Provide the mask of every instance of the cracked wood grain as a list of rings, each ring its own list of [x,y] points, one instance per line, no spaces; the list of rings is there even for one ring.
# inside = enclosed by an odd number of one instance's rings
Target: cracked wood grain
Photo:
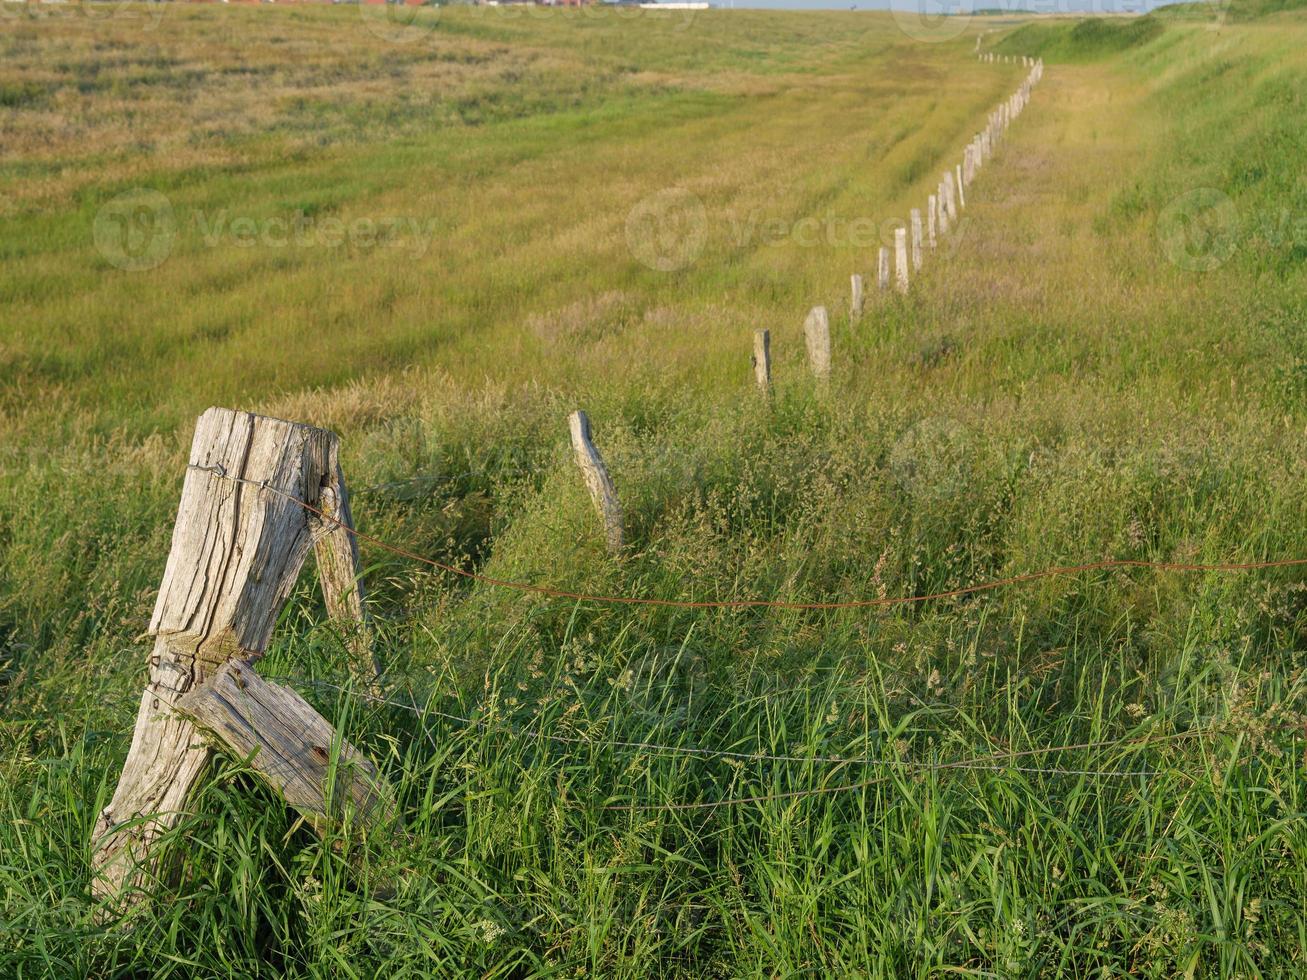
[[[97,819],[93,839],[93,895],[102,898],[128,898],[165,872],[151,844],[183,818],[191,792],[208,765],[209,751],[191,723],[173,711],[177,701],[233,659],[252,660],[264,653],[277,616],[295,582],[312,542],[312,532],[298,499],[316,505],[332,476],[336,437],[326,430],[214,407],[201,416],[196,427],[171,546],[150,627],[154,640],[147,686],[142,696],[130,746],[114,796]],[[294,500],[237,480],[264,483]]]

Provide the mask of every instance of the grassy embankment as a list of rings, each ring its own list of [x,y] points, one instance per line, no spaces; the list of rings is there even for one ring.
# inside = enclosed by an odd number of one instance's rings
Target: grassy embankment
[[[372,859],[399,868],[397,896],[380,899],[226,763],[183,828],[187,884],[129,932],[93,925],[86,893],[88,830],[117,773],[141,675],[140,632],[162,567],[191,418],[210,402],[234,404],[336,427],[354,483],[423,479],[358,499],[359,524],[396,543],[499,575],[598,591],[683,598],[847,599],[947,589],[1010,573],[1105,557],[1201,561],[1307,555],[1307,344],[1304,340],[1304,25],[1287,15],[1216,31],[1174,17],[1123,42],[1097,27],[1018,30],[998,50],[1046,52],[1050,67],[1032,105],[971,192],[964,230],[905,299],[881,301],[856,327],[835,314],[836,373],[826,394],[804,377],[800,320],[815,301],[842,311],[850,271],[872,272],[872,248],[846,222],[906,216],[1020,73],[967,58],[972,41],[913,45],[882,16],[709,13],[678,28],[615,15],[525,17],[444,10],[420,39],[397,46],[369,33],[356,10],[168,9],[152,32],[131,21],[21,20],[4,37],[3,450],[0,487],[0,640],[4,641],[0,964],[5,974],[505,974],[930,975],[948,967],[1001,974],[1288,975],[1307,956],[1302,707],[1303,575],[1092,574],[924,607],[828,613],[637,610],[544,601],[448,581],[365,548],[388,660],[442,709],[491,721],[489,729],[427,721],[315,693],[324,711],[385,763],[405,802],[407,837]],[[1125,745],[1024,760],[1035,768],[1153,770],[1130,778],[666,757],[615,747],[619,739],[799,755],[870,756],[915,764],[1106,739]],[[229,218],[413,218],[436,233],[406,247],[286,247],[204,235],[224,208]],[[179,222],[170,258],[151,272],[124,273],[96,251],[91,227],[104,202],[137,186],[165,193]],[[701,255],[673,273],[652,270],[633,256],[624,231],[630,208],[668,186],[700,198],[708,221]],[[564,412],[587,407],[629,512],[630,554],[609,561],[565,451]],[[344,658],[306,576],[264,672],[339,678]],[[1228,194],[1235,222],[1193,254],[1158,236],[1194,209],[1196,187]],[[779,387],[770,409],[754,398],[746,359],[752,329],[772,329]],[[701,811],[642,808],[868,781],[864,789]],[[526,726],[593,741],[567,750],[510,734]]]

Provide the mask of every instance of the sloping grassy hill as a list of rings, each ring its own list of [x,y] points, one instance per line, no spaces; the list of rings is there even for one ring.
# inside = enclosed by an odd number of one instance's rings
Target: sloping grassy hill
[[[984,47],[1048,57],[1034,101],[969,192],[964,222],[905,297],[879,297],[856,324],[845,314],[849,273],[872,274],[884,221],[916,208],[1023,69],[973,60],[974,34],[934,45],[910,41],[888,16],[709,12],[682,24],[599,13],[427,12],[399,39],[354,9],[169,8],[151,31],[135,21],[22,20],[5,33],[0,91],[13,93],[5,163],[0,494],[0,813],[0,974],[113,976],[388,975],[1289,976],[1307,956],[1303,747],[1307,582],[1300,568],[1236,574],[1103,570],[912,606],[826,611],[633,608],[531,597],[438,574],[364,546],[393,700],[431,700],[427,718],[336,690],[347,656],[306,576],[261,671],[292,678],[399,786],[407,833],[366,856],[321,845],[228,759],[178,832],[181,882],[143,906],[133,929],[96,921],[86,896],[89,830],[118,773],[142,677],[142,631],[162,569],[193,416],[214,401],[326,425],[342,434],[358,524],[370,534],[463,568],[580,591],[684,599],[847,600],[945,591],[1054,566],[1112,558],[1192,563],[1307,557],[1307,369],[1303,157],[1307,26],[1281,14],[1273,28],[1149,20],[983,34]],[[567,452],[565,414],[586,407],[628,512],[628,553],[610,560]],[[139,272],[94,234],[100,209],[138,187],[164,194],[176,223],[163,261]],[[649,200],[704,219],[664,271],[626,224]],[[833,310],[835,373],[824,391],[807,378],[800,324],[819,301]],[[759,327],[772,330],[777,386],[770,404],[755,397],[747,355]],[[308,245],[267,230],[302,213]],[[326,219],[374,232],[323,240]],[[378,246],[376,222],[412,223]],[[708,757],[630,744],[739,753]]]

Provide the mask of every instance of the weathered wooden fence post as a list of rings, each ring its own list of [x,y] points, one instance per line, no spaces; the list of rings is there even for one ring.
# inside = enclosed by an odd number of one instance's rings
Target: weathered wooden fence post
[[[572,444],[576,460],[604,527],[607,548],[611,554],[618,554],[623,548],[623,517],[613,482],[601,456],[592,441],[590,423],[586,412],[578,410],[570,414],[569,421]]]
[[[862,274],[851,274],[851,294],[850,317],[852,321],[858,320],[863,312],[864,302],[864,284]]]
[[[960,164],[956,166],[956,176],[957,202],[959,210],[965,207],[965,198],[963,186],[962,171]]]
[[[811,372],[820,380],[825,381],[829,377],[831,365],[831,355],[829,319],[826,308],[822,306],[816,306],[811,309],[805,320],[804,333]]]
[[[937,245],[937,195],[929,195],[928,200],[927,214],[928,218],[927,224],[928,230],[928,236],[927,240],[929,248],[933,250]]]
[[[949,220],[947,187],[945,183],[941,181],[938,187],[937,197],[939,233],[941,237],[948,234],[950,225]]]
[[[910,212],[911,240],[911,252],[912,266],[914,273],[919,273],[922,267],[923,259],[922,253],[923,243],[922,215],[920,209],[914,207]]]
[[[347,496],[337,463],[337,437],[324,429],[213,407],[197,423],[169,555],[150,626],[154,644],[131,745],[111,803],[99,815],[94,832],[92,892],[98,897],[116,900],[162,876],[163,861],[153,844],[181,819],[196,784],[207,768],[211,740],[244,757],[250,740],[277,743],[285,759],[255,758],[251,766],[276,786],[275,768],[284,784],[289,764],[301,785],[292,803],[323,828],[334,822],[328,804],[333,792],[319,779],[315,761],[332,743],[317,737],[332,727],[295,693],[258,681],[274,693],[277,706],[295,705],[294,717],[276,718],[279,730],[252,729],[239,743],[194,715],[187,708],[214,695],[263,654],[281,609],[314,542],[315,526],[305,505],[334,514],[342,530],[348,520]],[[324,589],[336,613],[349,617],[362,608],[354,550],[335,537],[322,548]],[[371,771],[344,768],[347,795],[359,802],[352,829],[365,825],[387,807],[375,805],[387,796]],[[313,721],[311,741],[297,737]]]
[[[878,264],[877,268],[878,286],[879,290],[884,291],[889,288],[890,278],[890,267],[889,252],[886,247],[880,246],[878,253]]]
[[[309,512],[308,518],[313,534],[314,553],[324,600],[328,615],[342,632],[351,655],[354,674],[371,684],[383,671],[375,652],[366,612],[364,587],[359,573],[360,561],[349,502],[349,496],[338,460],[338,444],[332,440],[328,475],[321,489],[317,506],[322,515]]]
[[[907,246],[906,240],[907,236],[906,229],[900,227],[895,230],[895,254],[896,276],[896,288],[901,293],[907,293],[909,286],[909,280]]]
[[[768,329],[755,330],[752,360],[757,387],[765,394],[770,393],[771,381],[770,336]]]

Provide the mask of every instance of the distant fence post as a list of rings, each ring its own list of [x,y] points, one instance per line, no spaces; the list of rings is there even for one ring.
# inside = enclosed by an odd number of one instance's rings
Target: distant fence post
[[[805,338],[810,367],[814,376],[823,381],[829,377],[831,365],[831,349],[829,319],[826,308],[822,306],[816,306],[811,309],[805,320],[804,328]]]
[[[927,224],[928,232],[927,242],[930,249],[935,249],[937,245],[937,195],[929,195],[928,200],[927,214],[928,216]]]
[[[962,171],[961,165],[956,165],[956,183],[958,199],[958,209],[965,208],[965,198],[963,186]]]
[[[604,527],[607,548],[611,554],[618,554],[623,546],[623,516],[612,479],[601,456],[592,441],[590,423],[585,411],[577,410],[570,415],[569,422],[571,437],[575,458]]]
[[[922,253],[923,243],[922,215],[919,208],[912,208],[910,214],[911,238],[911,255],[913,272],[919,273],[922,267],[923,259]]]
[[[889,252],[886,247],[880,246],[878,253],[878,263],[877,270],[878,286],[879,290],[884,291],[889,288],[890,278],[890,267]]]
[[[770,336],[768,329],[755,330],[752,360],[757,387],[765,394],[770,393],[771,381]]]
[[[895,253],[896,275],[896,288],[901,293],[907,293],[909,286],[909,280],[907,246],[907,230],[901,227],[895,230]]]
[[[851,293],[850,316],[851,320],[856,321],[862,315],[864,304],[864,283],[862,274],[851,274]]]
[[[162,877],[163,859],[154,846],[162,834],[176,826],[209,762],[212,741],[245,759],[248,738],[269,740],[299,761],[329,751],[332,742],[317,738],[332,727],[294,693],[267,684],[277,705],[295,704],[294,718],[259,716],[280,727],[277,733],[256,727],[238,742],[228,728],[209,728],[187,711],[187,705],[210,696],[263,654],[283,604],[293,588],[318,530],[305,504],[348,522],[347,499],[337,463],[337,439],[324,429],[213,407],[198,419],[167,562],[150,626],[154,644],[131,745],[112,799],[98,817],[94,831],[92,892],[96,897],[121,900],[148,881]],[[324,546],[323,582],[335,612],[351,616],[363,606],[352,554],[337,537]],[[293,806],[316,815],[320,829],[331,821],[327,802],[331,794],[317,769],[300,771]],[[340,769],[349,797],[364,802],[386,796],[372,774]],[[371,806],[353,813],[365,826],[379,811]],[[311,730],[312,745],[285,733]],[[336,497],[324,501],[328,488]]]
[[[948,235],[950,224],[949,219],[948,192],[946,183],[941,181],[938,187],[937,196],[939,232],[942,237]]]

